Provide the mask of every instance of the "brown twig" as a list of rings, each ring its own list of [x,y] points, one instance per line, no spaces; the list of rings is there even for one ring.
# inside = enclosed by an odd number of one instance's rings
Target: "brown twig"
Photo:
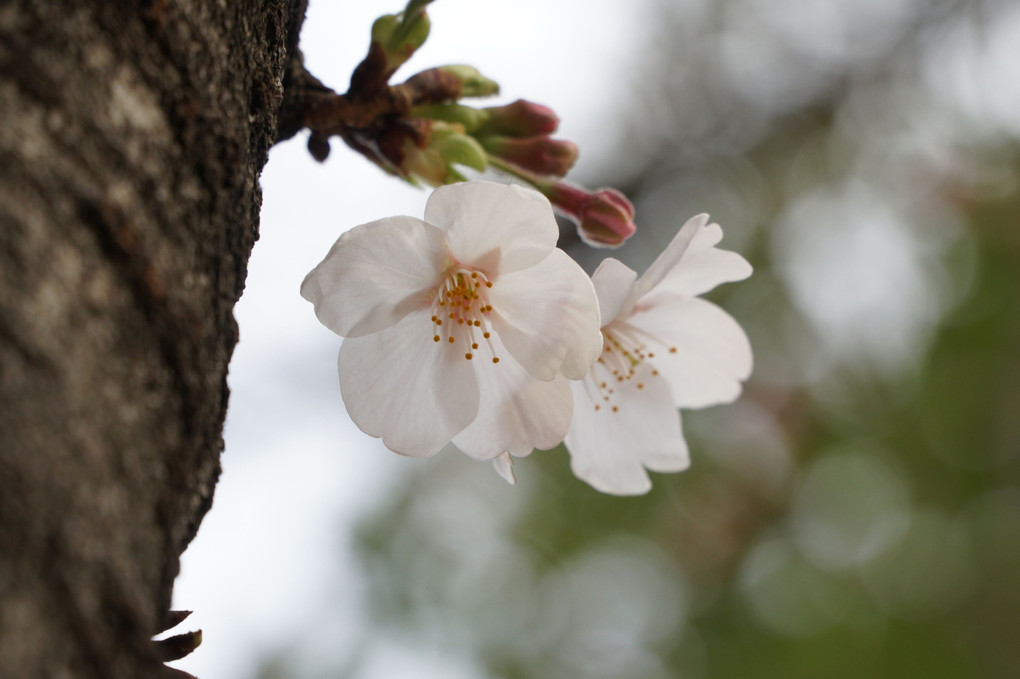
[[[389,170],[401,175],[402,146],[406,138],[420,144],[426,131],[407,115],[414,106],[454,101],[462,95],[462,83],[456,76],[439,68],[430,69],[414,75],[407,82],[391,86],[386,82],[392,73],[386,71],[384,56],[375,42],[368,54],[355,70],[348,93],[337,94],[305,69],[300,53],[293,58],[284,81],[284,98],[279,117],[277,142],[290,138],[305,128],[310,129],[309,150],[317,160],[324,161],[330,152],[329,138],[338,135],[353,149]]]

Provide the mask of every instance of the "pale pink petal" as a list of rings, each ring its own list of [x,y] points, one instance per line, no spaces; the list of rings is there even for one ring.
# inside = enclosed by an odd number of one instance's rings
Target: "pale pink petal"
[[[645,468],[660,471],[680,471],[689,467],[689,453],[681,431],[679,414],[671,403],[668,384],[660,377],[653,376],[649,365],[639,365],[631,379],[621,383],[605,380],[613,389],[613,393],[599,386],[603,376],[596,368],[586,380],[572,383],[575,400],[574,418],[565,441],[571,460],[571,467],[574,474],[600,491],[618,495],[634,495],[646,493],[652,487]]]
[[[426,302],[426,293],[437,284],[444,265],[446,254],[442,231],[415,218],[400,216],[380,220],[353,228],[338,239],[323,261],[308,274],[301,285],[301,295],[314,304],[316,316],[327,327],[343,337],[360,337],[394,325],[411,311],[422,307]]]
[[[549,201],[538,192],[518,186],[480,181],[474,181],[437,188],[430,196],[425,211],[425,220],[445,231],[450,254],[460,263],[484,271],[490,278],[529,267],[544,259],[555,246],[559,231]]]
[[[516,485],[516,480],[512,458],[508,453],[504,453],[491,461],[498,474],[511,485]]]
[[[346,339],[341,346],[338,364],[342,397],[352,419],[366,434],[382,438],[385,445],[395,452],[416,457],[430,456],[438,451],[473,420],[478,412],[479,394],[474,365],[464,358],[463,347],[433,341],[433,328],[429,309],[412,313],[396,325],[373,335]]]
[[[494,309],[490,317],[495,331],[511,355],[536,378],[548,381],[561,374],[573,380],[583,377],[601,352],[602,344],[598,303],[591,281],[581,268],[561,250],[555,249],[545,259],[529,269],[501,276],[489,292],[489,303]]]
[[[646,351],[654,354],[650,361],[670,383],[674,405],[683,408],[699,408],[735,400],[741,393],[741,382],[749,377],[753,364],[750,344],[744,331],[730,315],[712,303],[699,299],[672,298],[666,303],[637,312],[621,324],[630,328],[629,333],[647,345]]]
[[[708,214],[699,214],[689,220],[683,225],[670,243],[648,268],[643,275],[638,278],[627,301],[621,313],[627,314],[635,302],[657,285],[671,271],[679,265],[692,241],[708,222]]]
[[[568,380],[559,378],[549,381],[541,381],[534,378],[506,352],[498,337],[493,335],[493,349],[500,362],[494,364],[484,347],[475,352],[479,359],[476,364],[480,398],[477,416],[465,429],[453,438],[453,443],[466,454],[476,459],[493,459],[505,452],[520,458],[530,454],[534,448],[548,449],[560,444],[570,426],[572,411],[572,396]]]
[[[606,325],[624,312],[624,306],[629,297],[637,276],[636,272],[614,258],[608,258],[603,260],[591,278],[598,298],[602,325]]]

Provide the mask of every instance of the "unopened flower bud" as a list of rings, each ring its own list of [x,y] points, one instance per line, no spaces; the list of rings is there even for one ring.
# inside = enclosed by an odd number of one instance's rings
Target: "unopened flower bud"
[[[539,187],[557,210],[577,222],[579,234],[582,240],[590,245],[601,247],[618,247],[637,230],[633,220],[634,208],[630,201],[622,194],[614,189],[606,188],[590,193],[582,189],[562,183]]]
[[[483,97],[498,94],[499,90],[499,85],[481,74],[476,68],[466,65],[448,65],[439,67],[438,71],[455,76],[461,85],[460,97]]]
[[[463,128],[453,125],[438,127],[443,123],[438,123],[434,130],[429,143],[430,147],[436,149],[448,162],[466,166],[483,172],[488,166],[487,156],[484,148],[472,137],[464,133]]]
[[[578,155],[577,146],[570,141],[553,139],[545,135],[520,138],[505,136],[488,136],[480,139],[481,144],[490,155],[502,159],[530,172],[547,176],[563,177],[575,163]]]
[[[439,186],[467,179],[452,165],[462,165],[481,171],[485,170],[488,164],[486,153],[476,140],[465,134],[459,126],[436,122],[431,126],[423,142],[416,142],[411,136],[405,139],[402,146],[403,157],[399,166],[401,170],[410,181],[419,180],[433,186]]]
[[[518,100],[513,103],[498,107],[489,107],[481,110],[488,115],[486,121],[479,129],[480,134],[497,134],[518,137],[527,137],[537,135],[547,135],[552,133],[558,128],[559,120],[555,113],[548,107],[523,100]]]
[[[486,113],[482,110],[455,103],[439,103],[416,106],[411,109],[409,115],[413,117],[459,124],[463,127],[466,132],[472,133],[480,127],[486,119]]]
[[[417,2],[411,1],[402,13],[381,16],[373,24],[371,33],[373,42],[381,47],[386,59],[386,71],[389,75],[409,59],[426,40],[430,31],[430,21],[424,9],[428,2]]]

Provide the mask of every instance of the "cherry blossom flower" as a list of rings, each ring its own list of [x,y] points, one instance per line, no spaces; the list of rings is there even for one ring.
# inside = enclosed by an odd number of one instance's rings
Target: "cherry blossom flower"
[[[715,248],[723,233],[717,224],[708,224],[708,215],[698,215],[685,223],[671,243],[641,277],[616,259],[605,259],[592,277],[601,306],[603,351],[585,380],[572,383],[575,399],[574,420],[565,440],[574,474],[602,492],[623,495],[643,494],[652,487],[646,469],[658,472],[679,472],[690,465],[677,408],[698,408],[735,401],[752,369],[752,356],[748,338],[733,318],[714,304],[696,297],[721,283],[743,279],[751,275],[751,267],[739,254]]]
[[[582,379],[601,351],[598,304],[591,282],[580,267],[555,245],[559,232],[549,202],[534,190],[488,182],[466,182],[436,189],[427,202],[424,221],[400,215],[355,227],[340,237],[325,258],[304,280],[300,294],[314,304],[318,320],[345,339],[337,359],[342,398],[355,424],[397,453],[418,457],[431,456],[450,441],[474,459],[494,460],[505,454],[520,456],[557,445],[566,434],[573,410],[569,379]],[[509,464],[507,456],[497,461],[497,470]]]

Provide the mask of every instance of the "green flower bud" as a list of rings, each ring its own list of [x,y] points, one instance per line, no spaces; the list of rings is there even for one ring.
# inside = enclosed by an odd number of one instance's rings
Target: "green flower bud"
[[[498,94],[499,86],[496,82],[484,77],[476,68],[466,65],[446,65],[438,68],[441,72],[452,75],[458,79],[462,86],[461,97],[483,97]]]
[[[403,156],[399,167],[405,178],[414,183],[418,180],[433,186],[438,186],[465,180],[464,176],[454,168],[454,164],[470,167],[482,172],[488,165],[486,153],[475,139],[465,134],[460,126],[436,121],[432,123],[424,139],[416,143],[410,136],[404,140],[401,149]]]
[[[436,149],[448,162],[466,166],[483,172],[488,166],[487,154],[483,147],[471,136],[464,134],[463,129],[452,125],[447,128],[435,128],[429,143],[430,147]]]
[[[371,37],[372,41],[378,43],[384,47],[388,46],[396,30],[400,23],[400,19],[399,15],[392,14],[381,16],[374,22],[371,31]]]
[[[411,57],[425,42],[430,32],[430,21],[423,7],[429,2],[416,2],[412,0],[401,14],[381,16],[374,22],[371,33],[373,43],[377,44],[381,47],[386,59],[386,73],[391,74]]]
[[[459,104],[451,103],[442,103],[417,106],[412,108],[409,115],[414,117],[459,124],[467,132],[473,132],[484,125],[488,116],[485,111]]]

